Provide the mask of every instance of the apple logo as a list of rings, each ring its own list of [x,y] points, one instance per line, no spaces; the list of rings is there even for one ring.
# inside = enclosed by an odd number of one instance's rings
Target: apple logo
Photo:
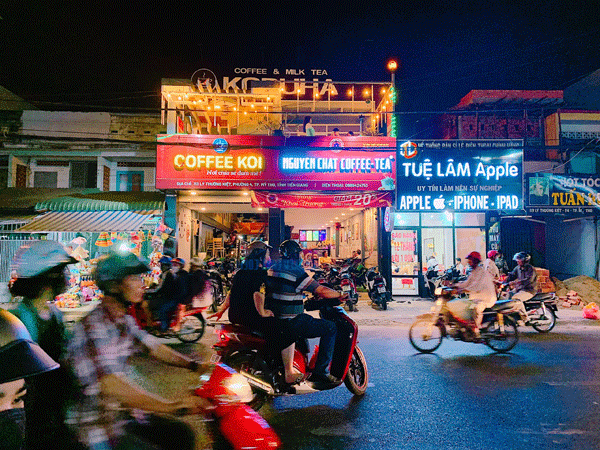
[[[444,209],[445,207],[445,200],[442,195],[440,197],[435,199],[433,203],[435,209],[440,210]]]

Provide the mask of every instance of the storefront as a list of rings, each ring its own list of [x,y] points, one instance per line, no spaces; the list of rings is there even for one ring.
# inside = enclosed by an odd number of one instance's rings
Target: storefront
[[[392,254],[392,286],[394,295],[424,295],[423,275],[426,271],[428,258],[433,257],[438,265],[437,270],[442,271],[452,267],[459,257],[466,266],[465,256],[472,251],[477,251],[484,255],[486,251],[498,246],[498,216],[524,215],[522,196],[522,142],[513,140],[473,141],[447,141],[414,141],[399,144],[398,156],[396,205],[391,236]]]
[[[284,239],[294,236],[305,249],[327,248],[333,256],[349,256],[352,248],[361,249],[370,255],[370,265],[379,265],[383,256],[377,250],[378,234],[382,231],[376,222],[377,212],[392,205],[396,174],[396,142],[394,138],[353,136],[309,137],[252,136],[167,135],[158,138],[156,187],[167,191],[167,211],[177,211],[166,223],[181,227],[189,226],[180,220],[186,213],[182,210],[206,200],[208,194],[220,197],[230,212],[261,211],[267,216],[265,234],[271,244],[276,245]],[[337,210],[342,212],[329,220],[310,227],[296,226],[288,221],[286,212],[298,209],[305,211],[304,216],[315,216],[326,210]],[[178,255],[196,256],[188,248],[189,242],[178,240]],[[241,197],[247,193],[246,201],[233,200],[232,192]]]
[[[150,283],[150,278],[157,279],[159,274],[158,260],[162,254],[164,244],[170,235],[169,230],[163,223],[164,195],[157,192],[137,194],[114,192],[103,192],[94,194],[60,197],[40,202],[34,207],[40,214],[24,225],[14,230],[15,239],[6,240],[10,245],[4,255],[9,262],[20,246],[32,240],[54,240],[63,244],[79,262],[69,267],[70,273],[68,290],[57,298],[57,307],[66,309],[92,305],[98,298],[99,292],[92,279],[92,272],[98,258],[111,251],[131,251],[150,264],[154,271],[146,281]],[[4,276],[10,276],[10,266]]]

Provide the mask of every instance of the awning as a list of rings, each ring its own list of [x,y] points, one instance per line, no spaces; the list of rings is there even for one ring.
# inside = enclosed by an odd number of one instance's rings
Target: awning
[[[165,210],[165,195],[161,192],[101,192],[85,194],[77,194],[49,199],[38,202],[35,206],[36,211],[42,211],[46,210],[53,211],[116,211]]]
[[[154,216],[162,213],[156,209],[155,211],[99,211],[77,212],[50,212],[38,217],[31,222],[15,231],[18,232],[33,232],[37,233],[48,232],[73,232],[136,231],[140,229],[143,224]]]

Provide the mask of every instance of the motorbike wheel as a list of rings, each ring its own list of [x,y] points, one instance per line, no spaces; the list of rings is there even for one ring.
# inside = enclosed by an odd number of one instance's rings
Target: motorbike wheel
[[[259,357],[257,351],[248,351],[241,350],[235,351],[223,359],[224,363],[237,370],[238,372],[243,371],[247,373],[263,380],[269,382],[269,371],[266,363],[263,359]],[[267,402],[269,397],[267,393],[252,387],[254,397],[248,404],[253,410],[257,411]]]
[[[514,320],[507,316],[504,316],[504,334],[501,334],[498,321],[494,320],[481,334],[485,334],[485,344],[496,352],[503,353],[510,351],[517,343],[519,339],[519,335],[517,325]]]
[[[210,280],[211,288],[211,293],[213,300],[211,307],[212,312],[217,312],[220,306],[224,303],[226,296],[223,290],[219,285],[216,280]]]
[[[199,314],[184,316],[181,321],[180,330],[176,334],[177,338],[184,343],[192,343],[196,342],[204,335],[206,326],[206,321],[202,314],[198,313]]]
[[[531,312],[531,314],[534,318],[530,320],[533,328],[540,333],[546,333],[552,330],[556,323],[556,316],[554,311],[549,307],[545,308],[546,312],[545,316],[541,307],[536,310]]]
[[[368,371],[365,357],[359,347],[355,347],[346,376],[344,379],[344,383],[348,390],[355,395],[361,396],[365,394],[368,383]]]
[[[387,310],[387,297],[384,293],[384,295],[380,295],[380,305],[382,310]]]
[[[432,319],[417,319],[411,326],[409,330],[409,339],[412,346],[418,351],[422,353],[430,353],[436,350],[441,345],[443,336],[443,331],[441,327],[432,321]]]

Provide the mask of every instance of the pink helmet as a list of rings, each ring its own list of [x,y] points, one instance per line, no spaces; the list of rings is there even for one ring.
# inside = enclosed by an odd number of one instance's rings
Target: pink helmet
[[[489,259],[493,259],[498,255],[498,251],[494,250],[490,250],[489,252],[488,250],[487,256]]]
[[[474,251],[470,253],[466,256],[467,261],[469,259],[475,259],[478,261],[482,261],[481,254],[478,252]]]

